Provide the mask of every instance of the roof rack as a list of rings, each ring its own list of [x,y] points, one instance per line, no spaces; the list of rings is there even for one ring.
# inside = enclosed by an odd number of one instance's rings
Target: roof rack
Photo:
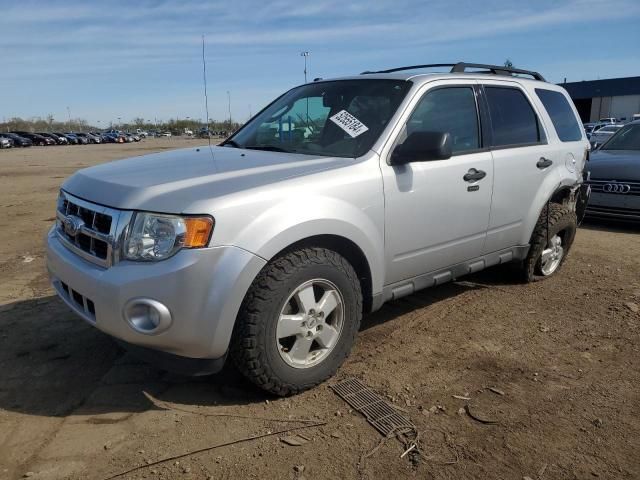
[[[546,81],[540,73],[536,72],[508,67],[484,64],[480,64],[461,62],[456,63],[442,64],[433,64],[417,65],[401,67],[378,71],[366,71],[361,74],[388,73],[427,68],[451,67],[450,73],[464,73],[469,69],[480,69],[480,71],[469,72],[472,73],[478,73],[510,76],[517,75],[527,75],[536,80],[542,81]]]

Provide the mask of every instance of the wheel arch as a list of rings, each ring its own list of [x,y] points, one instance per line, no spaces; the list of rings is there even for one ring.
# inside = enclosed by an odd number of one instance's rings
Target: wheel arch
[[[304,248],[315,247],[326,248],[339,254],[347,260],[352,266],[356,272],[361,286],[363,298],[363,313],[368,313],[372,311],[373,297],[373,289],[371,268],[367,257],[361,248],[353,241],[343,236],[334,234],[318,234],[298,240],[283,248],[272,257],[269,262],[292,251]]]
[[[522,245],[528,244],[536,224],[547,203],[556,203],[561,205],[568,201],[570,201],[579,185],[575,180],[567,181],[568,179],[559,180],[549,176],[542,185],[530,207],[528,215],[524,220],[523,236],[520,241]]]

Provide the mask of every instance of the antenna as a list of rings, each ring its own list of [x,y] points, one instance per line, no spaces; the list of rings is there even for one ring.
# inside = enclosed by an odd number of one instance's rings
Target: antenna
[[[205,48],[205,38],[203,33],[202,38],[202,52],[203,74],[204,91],[205,107],[206,117],[207,133],[208,143],[211,154],[213,159],[213,151],[211,147],[211,135],[210,128],[208,104],[207,85],[206,69]]]

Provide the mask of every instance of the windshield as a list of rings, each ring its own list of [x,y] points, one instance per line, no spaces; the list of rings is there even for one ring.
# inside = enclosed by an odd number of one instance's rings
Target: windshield
[[[359,157],[370,149],[385,128],[412,84],[407,81],[363,79],[311,83],[292,89],[274,102],[244,126],[233,136],[222,144],[234,147],[326,156]]]
[[[619,130],[601,149],[604,150],[640,150],[640,124],[631,124],[633,125],[628,125]]]

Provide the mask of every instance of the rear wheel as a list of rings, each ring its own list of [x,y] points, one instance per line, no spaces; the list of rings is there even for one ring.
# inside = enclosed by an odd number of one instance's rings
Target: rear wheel
[[[317,385],[333,375],[349,354],[359,327],[362,311],[362,294],[359,280],[352,266],[336,252],[322,248],[306,248],[290,252],[270,262],[257,277],[244,300],[236,322],[231,349],[232,357],[239,370],[250,380],[263,389],[278,395],[294,394]]]
[[[531,246],[527,256],[522,265],[522,273],[524,282],[531,282],[545,279],[556,273],[564,261],[573,243],[577,227],[577,220],[575,210],[571,205],[550,203],[544,208],[533,232],[530,244]]]

